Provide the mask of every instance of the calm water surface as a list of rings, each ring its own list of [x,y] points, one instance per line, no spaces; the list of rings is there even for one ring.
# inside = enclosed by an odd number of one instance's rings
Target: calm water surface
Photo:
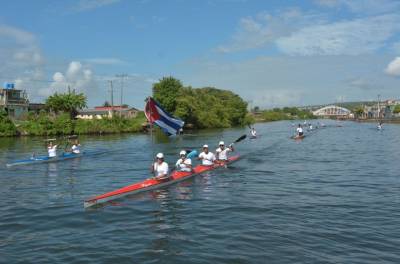
[[[152,149],[150,137],[143,135],[130,135],[95,137],[85,137],[81,139],[87,150],[111,149],[105,154],[50,164],[43,164],[7,169],[5,163],[30,156],[33,151],[40,153],[43,148],[43,138],[0,139],[0,263],[400,263],[400,125],[386,125],[383,131],[374,130],[375,124],[342,123],[344,127],[337,127],[335,122],[328,123],[328,127],[309,134],[302,142],[288,139],[293,129],[289,121],[255,125],[261,137],[255,140],[246,140],[235,145],[243,158],[229,168],[207,173],[164,189],[129,197],[95,210],[84,210],[83,203],[85,198],[112,190],[146,178],[153,152],[164,152],[170,165],[174,163],[181,148],[194,148],[205,144],[214,145],[221,139],[230,143],[248,130],[242,129],[208,131],[173,139],[168,142],[156,140]]]

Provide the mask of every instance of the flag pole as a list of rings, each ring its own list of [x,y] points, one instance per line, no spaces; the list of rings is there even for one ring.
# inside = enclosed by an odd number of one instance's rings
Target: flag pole
[[[152,112],[152,108],[150,104],[151,101],[150,100],[151,97],[149,96],[147,99],[148,107],[149,105],[150,121],[149,119],[150,127],[150,132],[151,142],[152,156],[153,161],[154,159],[154,147],[153,130],[153,122],[152,118],[153,114]]]

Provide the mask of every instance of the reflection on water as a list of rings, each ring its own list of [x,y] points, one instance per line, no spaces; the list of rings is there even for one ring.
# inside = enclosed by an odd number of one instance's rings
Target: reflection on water
[[[336,127],[336,122],[325,122],[328,127],[311,132],[303,141],[290,140],[293,130],[289,122],[256,124],[257,131],[264,136],[251,140],[245,140],[235,145],[243,158],[228,168],[208,172],[159,190],[130,196],[113,202],[111,206],[89,210],[83,210],[83,200],[91,196],[107,192],[150,177],[148,169],[155,152],[165,152],[168,164],[174,164],[180,149],[197,149],[206,143],[212,146],[222,139],[230,143],[248,130],[244,128],[225,130],[212,130],[170,139],[155,139],[152,146],[149,135],[119,135],[95,137],[87,136],[80,138],[86,150],[109,149],[105,155],[89,156],[61,162],[11,168],[0,167],[0,263],[94,263],[100,260],[105,263],[267,263],[386,263],[400,263],[398,251],[400,247],[399,180],[400,126],[387,124],[382,132],[370,128],[376,124],[360,124],[344,122],[342,127]],[[0,141],[0,163],[27,157],[33,152],[45,153],[43,138],[22,138]]]

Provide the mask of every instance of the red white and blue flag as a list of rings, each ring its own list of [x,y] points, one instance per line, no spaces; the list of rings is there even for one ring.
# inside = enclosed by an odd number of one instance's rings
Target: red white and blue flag
[[[181,120],[174,117],[164,110],[157,101],[150,97],[146,100],[145,110],[145,114],[148,120],[151,124],[155,124],[160,127],[163,131],[165,133],[169,136],[178,134],[179,130],[183,127],[184,121]]]

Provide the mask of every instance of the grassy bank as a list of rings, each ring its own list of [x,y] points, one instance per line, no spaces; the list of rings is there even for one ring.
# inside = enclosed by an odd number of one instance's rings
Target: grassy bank
[[[143,129],[142,125],[146,120],[143,112],[140,112],[136,118],[123,118],[116,116],[112,118],[98,119],[93,120],[71,119],[69,113],[64,113],[56,115],[52,115],[42,111],[40,114],[30,114],[25,121],[12,121],[5,115],[0,115],[0,136],[39,136],[62,135],[67,135],[76,134],[80,135],[87,134],[101,134],[124,133],[134,133],[141,132]]]

